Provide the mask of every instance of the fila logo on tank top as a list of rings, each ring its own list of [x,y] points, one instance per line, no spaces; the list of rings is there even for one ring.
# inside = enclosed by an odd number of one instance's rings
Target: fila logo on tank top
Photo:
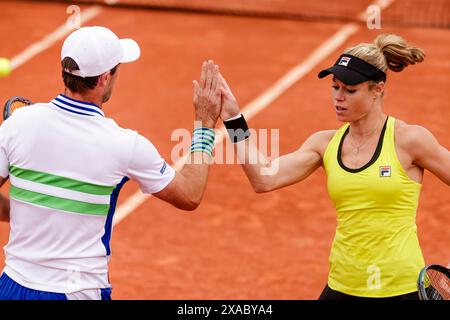
[[[381,166],[380,169],[380,177],[391,177],[391,166]]]

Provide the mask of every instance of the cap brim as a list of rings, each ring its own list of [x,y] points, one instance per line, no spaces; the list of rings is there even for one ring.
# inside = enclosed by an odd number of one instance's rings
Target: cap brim
[[[344,83],[348,85],[355,85],[369,80],[369,79],[360,73],[352,70],[346,67],[338,65],[335,65],[327,69],[321,71],[318,75],[319,78],[323,78],[331,74],[332,74],[337,78]]]
[[[120,42],[122,46],[123,50],[123,56],[121,60],[120,59],[120,63],[126,63],[131,62],[137,60],[140,56],[140,48],[138,44],[134,40],[130,39],[120,39]]]

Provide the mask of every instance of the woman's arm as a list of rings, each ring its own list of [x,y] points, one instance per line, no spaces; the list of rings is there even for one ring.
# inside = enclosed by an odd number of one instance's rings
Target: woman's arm
[[[316,133],[309,137],[303,145],[296,151],[277,158],[272,160],[269,159],[259,151],[251,136],[245,140],[236,143],[236,148],[239,160],[254,190],[259,193],[263,192],[267,192],[293,184],[306,178],[322,165],[322,156],[335,131],[331,130]],[[224,121],[236,117],[240,112],[238,103],[231,90],[222,76],[222,104],[221,117]]]
[[[448,185],[450,185],[450,151],[440,144],[430,131],[423,127],[415,125],[406,125],[402,131],[401,129],[403,144],[411,157],[412,163],[425,169],[428,170],[441,180]]]
[[[309,137],[299,149],[295,151],[272,160],[267,159],[257,148],[251,137],[236,144],[237,153],[241,164],[254,190],[259,193],[268,192],[274,190],[299,182],[303,180],[313,173],[316,169],[322,165],[322,156],[323,152],[334,133],[334,129],[329,131],[321,131],[316,133]]]

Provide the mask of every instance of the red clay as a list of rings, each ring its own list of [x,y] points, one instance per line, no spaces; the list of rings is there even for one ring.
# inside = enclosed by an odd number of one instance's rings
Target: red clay
[[[253,192],[240,167],[236,165],[217,165],[211,168],[211,175],[202,205],[194,212],[182,212],[154,198],[146,202],[115,228],[112,243],[111,279],[114,299],[316,299],[327,280],[329,251],[335,228],[335,213],[326,191],[326,178],[322,168],[302,183],[268,194],[258,195]],[[122,126],[136,129],[149,138],[169,162],[171,149],[176,143],[169,140],[173,129],[193,127],[192,80],[198,77],[201,62],[208,58],[216,59],[230,83],[242,106],[260,94],[337,30],[341,25],[160,12],[107,9],[89,25],[105,25],[123,36],[134,38],[142,45],[142,57],[138,62],[121,67],[112,101],[105,106],[105,112]],[[450,146],[448,123],[450,112],[445,104],[449,101],[450,93],[436,87],[446,88],[450,85],[448,57],[450,53],[450,45],[441,41],[450,37],[450,30],[383,29],[382,32],[396,32],[425,49],[427,57],[424,63],[389,77],[385,106],[386,112],[405,121],[422,125],[431,130],[444,146]],[[280,128],[282,153],[293,151],[311,134],[318,130],[340,127],[331,109],[330,82],[315,77],[318,70],[332,63],[340,52],[336,52],[266,109],[248,122],[255,128]],[[450,241],[448,187],[428,173],[425,178],[418,215],[419,236],[427,262],[446,264],[450,258],[448,247]],[[9,78],[0,78],[0,98],[20,94],[38,101],[48,101],[62,90],[58,65],[61,42],[16,70]],[[43,5],[29,4],[21,10],[29,16],[26,24],[7,31],[15,40],[5,49],[0,49],[0,56],[17,54],[25,46],[55,29],[64,21],[65,7],[60,5],[44,7],[58,18],[39,20],[36,13]],[[355,43],[372,40],[376,33],[361,29],[341,50]],[[119,200],[119,204],[138,188],[134,183],[126,186]],[[0,34],[5,34],[15,16],[0,21]],[[0,224],[0,244],[7,244],[7,224]],[[2,4],[0,9],[11,9],[12,3]],[[32,28],[31,19],[43,25]]]

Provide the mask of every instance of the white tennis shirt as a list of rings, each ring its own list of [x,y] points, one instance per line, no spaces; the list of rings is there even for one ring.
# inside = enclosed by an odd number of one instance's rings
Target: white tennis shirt
[[[10,178],[10,197],[11,201],[9,242],[4,249],[6,258],[4,272],[15,281],[26,287],[37,290],[64,293],[71,293],[90,289],[109,288],[108,266],[113,217],[119,192],[124,183],[130,179],[136,180],[144,193],[154,193],[160,191],[170,183],[175,175],[175,170],[165,162],[150,141],[134,131],[121,128],[112,120],[104,117],[103,111],[96,105],[70,99],[62,94],[49,103],[41,103],[18,109],[0,126],[0,176]]]

